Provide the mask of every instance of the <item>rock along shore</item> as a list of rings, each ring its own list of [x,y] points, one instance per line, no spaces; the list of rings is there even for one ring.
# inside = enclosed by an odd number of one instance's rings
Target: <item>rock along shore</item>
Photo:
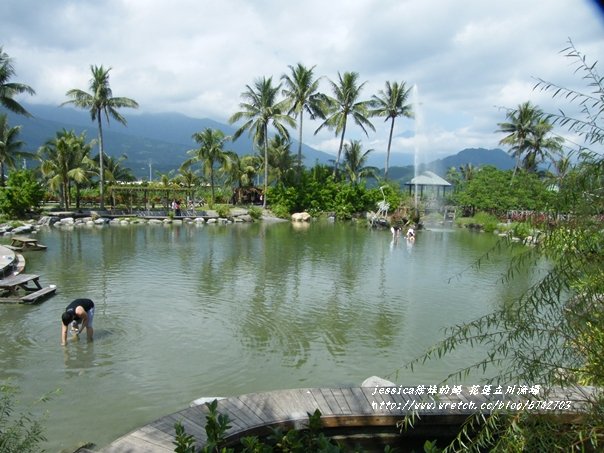
[[[147,224],[166,225],[174,225],[189,224],[193,225],[216,224],[251,223],[256,221],[249,213],[247,209],[241,208],[232,208],[229,217],[220,217],[217,211],[211,210],[200,211],[193,215],[176,216],[154,215],[145,216],[122,214],[113,214],[97,211],[90,211],[85,213],[68,211],[58,212],[43,216],[37,221],[28,221],[21,225],[16,227],[8,223],[0,225],[0,235],[7,235],[33,233],[43,227],[67,228],[80,227],[89,227],[109,225],[143,225]],[[269,211],[265,211],[259,220],[264,222],[287,221],[273,216]]]

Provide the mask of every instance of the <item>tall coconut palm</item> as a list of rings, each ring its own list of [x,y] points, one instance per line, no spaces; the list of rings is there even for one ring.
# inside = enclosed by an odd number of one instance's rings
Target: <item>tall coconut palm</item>
[[[0,105],[15,113],[31,117],[31,114],[18,102],[14,98],[15,95],[26,93],[34,96],[35,92],[29,85],[9,81],[16,74],[12,63],[12,59],[4,52],[2,47],[0,45]]]
[[[375,177],[377,173],[378,169],[374,167],[370,167],[366,166],[367,159],[369,154],[375,150],[371,149],[363,152],[361,142],[358,140],[351,140],[350,143],[344,144],[344,153],[343,166],[351,184],[355,185],[361,182],[363,178],[371,176]]]
[[[510,110],[505,114],[509,122],[498,123],[499,128],[497,132],[502,132],[508,134],[498,143],[510,146],[509,154],[515,158],[516,162],[514,170],[514,175],[520,165],[520,161],[525,155],[529,149],[529,139],[541,117],[543,113],[540,109],[528,102],[519,105],[517,109]]]
[[[226,170],[230,167],[231,163],[228,153],[224,150],[224,145],[231,138],[226,136],[221,130],[216,129],[206,128],[201,132],[193,133],[192,139],[201,146],[188,152],[192,157],[184,162],[182,167],[185,168],[197,162],[201,163],[204,174],[209,177],[211,189],[211,206],[213,206],[215,199],[215,176],[217,163],[221,167]]]
[[[320,118],[324,119],[325,115],[323,109],[322,97],[319,91],[319,86],[320,78],[315,78],[313,73],[315,66],[307,68],[299,62],[295,67],[288,65],[291,75],[284,74],[281,78],[285,82],[285,87],[282,92],[286,98],[290,105],[288,113],[298,120],[299,117],[298,130],[297,175],[297,182],[299,182],[302,168],[302,140],[304,112],[308,113],[311,119]]]
[[[263,207],[266,207],[267,200],[268,178],[268,128],[271,124],[281,136],[290,138],[286,126],[295,127],[296,122],[287,112],[287,102],[277,98],[281,85],[273,86],[271,77],[264,77],[255,81],[254,87],[246,86],[246,91],[240,94],[244,101],[240,105],[241,111],[237,112],[230,117],[229,122],[232,124],[242,119],[247,121],[237,130],[233,136],[235,140],[246,130],[253,135],[254,141],[264,149],[264,178]]]
[[[138,103],[130,98],[122,97],[113,97],[109,82],[109,72],[111,68],[106,69],[102,66],[91,65],[92,78],[89,85],[90,93],[79,89],[71,89],[65,95],[71,99],[61,105],[72,104],[78,108],[86,109],[90,111],[92,121],[97,121],[98,129],[99,151],[100,203],[100,210],[104,209],[104,165],[103,158],[104,150],[103,146],[102,117],[104,115],[108,124],[110,117],[124,125],[127,125],[126,119],[119,113],[117,109],[122,108],[138,108]]]
[[[391,84],[388,80],[385,84],[385,90],[379,90],[377,95],[373,95],[370,102],[370,107],[373,108],[369,112],[371,116],[384,117],[386,121],[391,120],[384,173],[384,180],[388,178],[389,161],[394,127],[396,118],[401,117],[414,118],[414,113],[411,104],[407,103],[409,98],[412,87],[406,87],[404,80],[400,84],[396,82]]]
[[[25,142],[17,139],[21,129],[21,126],[10,127],[6,114],[0,114],[0,188],[5,186],[6,177],[5,173],[6,167],[16,168],[18,160],[23,158],[32,157],[32,154],[21,150]]]
[[[322,128],[326,127],[335,131],[336,136],[341,136],[333,173],[335,177],[337,173],[341,154],[343,147],[347,124],[348,117],[351,116],[354,122],[368,135],[367,128],[375,131],[374,127],[367,117],[369,116],[368,105],[368,101],[359,101],[360,94],[366,82],[358,83],[359,74],[355,72],[346,72],[342,75],[338,72],[338,84],[330,80],[333,97],[325,96],[327,112],[325,121],[316,129],[315,134],[319,132]]]

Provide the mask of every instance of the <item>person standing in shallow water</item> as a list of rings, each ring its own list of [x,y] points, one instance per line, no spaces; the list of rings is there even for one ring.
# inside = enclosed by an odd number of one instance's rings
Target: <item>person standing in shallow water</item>
[[[65,345],[67,341],[67,334],[70,323],[73,323],[72,328],[76,336],[80,334],[85,327],[88,341],[93,341],[93,328],[94,304],[92,300],[84,298],[76,299],[67,306],[62,316],[61,345]]]

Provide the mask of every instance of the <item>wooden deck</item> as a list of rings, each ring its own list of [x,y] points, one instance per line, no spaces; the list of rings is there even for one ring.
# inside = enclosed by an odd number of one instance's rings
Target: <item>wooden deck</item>
[[[218,401],[218,412],[229,415],[231,427],[227,432],[227,442],[231,445],[247,435],[263,435],[269,432],[268,427],[301,428],[306,426],[308,415],[317,409],[321,411],[323,425],[328,435],[338,433],[384,433],[399,438],[404,435],[406,444],[413,436],[431,439],[436,438],[435,433],[453,435],[467,417],[474,414],[481,405],[501,401],[510,403],[527,401],[528,396],[471,394],[466,391],[459,394],[418,395],[392,394],[381,394],[377,387],[354,387],[350,388],[315,388],[272,391],[225,398]],[[105,453],[174,452],[174,423],[181,422],[188,433],[196,438],[198,447],[202,447],[207,438],[205,431],[205,418],[208,413],[207,405],[197,405],[161,418],[122,437],[100,450]],[[550,414],[555,413],[563,422],[579,421],[585,399],[596,390],[589,387],[581,387],[571,390],[554,389],[546,397],[530,396],[531,400],[558,401],[572,401],[570,409],[541,411]],[[400,435],[395,423],[414,411],[421,418],[412,431]],[[481,409],[482,413],[491,413],[491,409]],[[402,387],[409,390],[418,387]]]

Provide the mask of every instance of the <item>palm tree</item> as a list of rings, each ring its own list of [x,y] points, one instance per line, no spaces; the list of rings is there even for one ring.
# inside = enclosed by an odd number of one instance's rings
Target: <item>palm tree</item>
[[[385,84],[385,90],[379,90],[377,95],[373,95],[369,106],[373,108],[369,112],[371,116],[385,117],[385,121],[391,120],[384,174],[384,180],[388,178],[389,161],[393,132],[396,117],[402,117],[413,118],[414,116],[412,105],[407,103],[410,95],[411,87],[407,88],[403,80],[400,84],[396,82],[391,84],[388,80]]]
[[[254,87],[246,86],[246,90],[240,95],[244,100],[240,105],[241,111],[237,112],[230,117],[228,122],[232,124],[242,119],[247,120],[233,135],[234,141],[246,130],[253,135],[254,141],[264,149],[264,177],[263,208],[266,208],[268,183],[268,128],[271,124],[281,136],[290,137],[286,126],[295,127],[295,121],[287,112],[287,102],[276,98],[282,85],[273,86],[271,77],[264,77],[255,81]]]
[[[7,114],[0,114],[0,187],[5,187],[5,167],[16,168],[18,159],[32,157],[32,154],[21,150],[21,149],[25,142],[17,139],[21,129],[21,126],[10,127],[8,123]]]
[[[368,135],[366,127],[374,131],[376,130],[367,117],[369,115],[368,108],[368,101],[359,101],[360,93],[366,82],[358,84],[359,73],[354,72],[346,72],[342,75],[338,72],[338,83],[329,80],[334,97],[325,96],[327,112],[327,116],[325,120],[314,133],[316,134],[324,127],[335,130],[335,134],[340,136],[340,142],[333,172],[334,176],[337,174],[340,157],[344,142],[348,117],[352,116],[353,121]]]
[[[291,174],[295,164],[295,159],[290,150],[290,143],[288,139],[280,135],[276,135],[270,140],[269,147],[269,164],[272,170],[271,175],[273,178],[273,182],[277,184],[285,182]]]
[[[187,188],[188,194],[188,206],[195,206],[195,188],[200,184],[200,178],[196,172],[192,170],[187,166],[182,166],[179,170],[179,174],[175,178],[175,182]]]
[[[370,176],[376,176],[378,169],[374,167],[369,167],[365,165],[369,154],[375,150],[371,149],[364,152],[362,150],[362,143],[358,140],[351,140],[350,143],[344,144],[344,156],[343,165],[346,173],[351,184],[356,185],[364,178]]]
[[[168,173],[163,173],[159,174],[159,182],[162,187],[169,188],[173,185],[173,179],[172,174],[173,176],[173,171],[169,171]]]
[[[0,104],[12,112],[30,117],[32,116],[22,105],[13,99],[15,95],[26,93],[32,95],[36,92],[28,85],[20,83],[10,82],[10,80],[15,74],[14,68],[12,64],[12,59],[3,50],[2,46],[0,46]]]
[[[240,156],[233,152],[230,156],[232,164],[228,176],[230,182],[239,188],[248,187],[253,185],[258,172],[261,167],[261,163],[259,156],[251,155]]]
[[[458,190],[459,187],[458,187],[462,180],[461,174],[460,173],[454,165],[447,170],[446,176],[445,174],[445,179],[453,185],[454,189],[454,190]],[[460,169],[461,171],[461,166]]]
[[[241,157],[234,152],[229,152],[229,156],[231,160],[231,166],[227,175],[227,183],[231,184],[234,188],[235,198],[237,204],[240,204],[242,200],[243,188],[253,186],[259,170],[262,166],[260,157],[256,155],[245,155]]]
[[[133,174],[131,169],[121,164],[127,159],[127,154],[122,154],[119,158],[115,158],[111,156],[104,154],[104,166],[105,180],[114,182],[118,181],[131,182],[137,180]]]
[[[42,163],[40,167],[42,174],[49,179],[50,188],[54,190],[59,190],[61,203],[65,209],[69,209],[70,205],[70,181],[74,181],[79,184],[87,180],[87,174],[90,162],[86,157],[90,151],[90,145],[85,142],[85,132],[78,136],[72,131],[64,130],[57,132],[55,138],[48,141],[39,149],[38,156]]]
[[[564,140],[562,137],[549,135],[553,129],[553,125],[546,119],[540,118],[535,125],[533,130],[527,140],[527,149],[523,161],[523,165],[526,170],[532,172],[536,172],[538,164],[547,161],[545,160],[555,161],[555,157],[561,155],[562,147]]]
[[[289,113],[295,118],[299,118],[298,130],[299,134],[297,161],[297,181],[299,184],[302,165],[302,140],[304,111],[308,113],[311,119],[320,118],[324,119],[325,117],[323,110],[322,95],[318,92],[320,79],[315,79],[313,72],[315,66],[308,68],[299,63],[294,67],[289,65],[291,76],[284,74],[281,78],[284,82],[286,87],[282,92],[290,104]]]
[[[197,162],[201,163],[204,174],[209,177],[211,189],[211,202],[210,206],[213,206],[215,199],[215,179],[216,163],[225,169],[229,169],[231,163],[228,155],[224,149],[224,145],[231,137],[226,137],[222,130],[207,128],[200,132],[194,133],[192,137],[201,147],[188,151],[192,157],[184,162],[182,167],[185,168]]]
[[[564,181],[573,169],[573,166],[569,155],[564,155],[558,159],[553,161],[553,165],[556,173],[553,178],[558,188],[562,188]]]
[[[518,168],[520,161],[527,152],[529,148],[529,139],[543,113],[538,107],[533,106],[529,101],[519,105],[517,109],[507,111],[506,116],[509,122],[498,123],[499,128],[497,132],[503,132],[509,134],[499,141],[500,144],[510,146],[509,154],[516,158],[516,162],[514,170],[514,175]]]
[[[465,182],[472,180],[474,176],[476,171],[476,167],[474,167],[472,163],[468,163],[460,166],[459,167],[460,172],[462,180]]]
[[[81,190],[82,186],[89,184],[98,173],[98,161],[90,157],[93,145],[95,141],[86,142],[86,133],[84,132],[78,136],[72,135],[69,139],[73,154],[72,161],[72,168],[68,174],[70,180],[73,180],[76,192],[75,195],[75,206],[79,210],[81,199]]]
[[[102,117],[104,115],[108,124],[110,117],[124,125],[127,125],[126,119],[119,113],[117,109],[122,108],[138,108],[138,103],[130,98],[122,97],[113,97],[109,82],[109,72],[111,68],[106,69],[102,66],[91,65],[92,78],[89,85],[90,93],[84,91],[79,89],[71,89],[65,94],[72,99],[60,105],[73,104],[75,107],[89,110],[93,121],[97,120],[98,130],[99,148],[100,202],[100,209],[104,210],[104,177]]]

